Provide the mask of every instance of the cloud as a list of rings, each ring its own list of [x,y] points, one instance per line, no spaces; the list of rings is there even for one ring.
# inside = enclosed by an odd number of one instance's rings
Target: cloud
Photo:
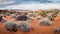
[[[27,9],[30,10],[31,9],[31,10],[37,10],[37,9],[49,9],[49,8],[57,8],[57,9],[60,9],[60,2],[59,1],[60,1],[60,0],[0,0],[0,9]],[[9,4],[7,5],[7,4]],[[50,1],[51,1],[51,2]],[[50,2],[50,3],[49,2]],[[56,3],[55,3],[56,2]],[[58,3],[59,2],[59,3]]]
[[[49,1],[56,2],[60,2],[60,0],[46,0]]]
[[[60,1],[58,0],[0,0],[0,8],[3,7],[11,5],[23,4],[35,3],[45,3],[43,4],[47,3],[51,3],[52,5],[52,3],[56,4],[60,4]],[[57,1],[59,2],[54,2]]]
[[[11,4],[16,1],[12,0],[0,0],[0,4]]]
[[[22,4],[16,5],[6,6],[5,9],[22,9],[29,10],[33,10],[44,9],[60,9],[60,5],[58,4],[37,4],[31,3],[33,4]]]
[[[19,3],[32,3],[30,2],[34,3],[32,2],[41,3],[56,3],[60,2],[60,0],[0,0],[0,4],[8,4]]]

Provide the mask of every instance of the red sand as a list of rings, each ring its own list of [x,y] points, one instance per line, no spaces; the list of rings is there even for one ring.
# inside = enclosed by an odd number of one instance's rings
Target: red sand
[[[31,30],[30,32],[26,32],[18,31],[13,33],[6,30],[3,24],[4,23],[0,23],[0,34],[54,34],[54,28],[59,25],[60,25],[60,16],[57,16],[54,21],[51,22],[53,23],[52,26],[41,26],[38,24],[38,20],[35,20],[31,22],[31,26],[36,30],[34,31]],[[7,17],[7,20],[10,20],[8,19],[12,20],[12,19]]]

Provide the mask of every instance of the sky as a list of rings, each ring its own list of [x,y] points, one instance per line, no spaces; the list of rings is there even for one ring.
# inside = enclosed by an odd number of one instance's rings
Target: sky
[[[55,9],[60,9],[60,0],[0,0],[0,9],[23,9],[28,10],[32,10],[45,9],[52,9],[50,8]]]

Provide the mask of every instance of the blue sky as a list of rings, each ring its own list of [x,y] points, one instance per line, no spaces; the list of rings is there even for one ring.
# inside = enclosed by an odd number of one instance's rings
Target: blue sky
[[[34,10],[39,9],[43,9],[52,8],[56,8],[60,9],[60,0],[0,0],[0,9],[36,9]]]

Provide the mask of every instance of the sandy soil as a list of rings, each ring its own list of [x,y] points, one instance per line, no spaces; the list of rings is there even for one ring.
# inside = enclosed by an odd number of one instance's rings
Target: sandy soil
[[[18,31],[13,33],[6,30],[3,24],[4,23],[0,23],[0,34],[54,34],[54,30],[56,26],[60,25],[60,16],[58,16],[54,19],[55,20],[51,22],[53,23],[52,26],[40,26],[38,23],[39,20],[35,19],[34,21],[31,21],[31,25],[35,30],[36,31],[31,30],[30,32],[26,32]],[[14,18],[6,17],[8,21],[9,20],[14,20]],[[59,34],[60,34],[60,33],[56,33]]]

